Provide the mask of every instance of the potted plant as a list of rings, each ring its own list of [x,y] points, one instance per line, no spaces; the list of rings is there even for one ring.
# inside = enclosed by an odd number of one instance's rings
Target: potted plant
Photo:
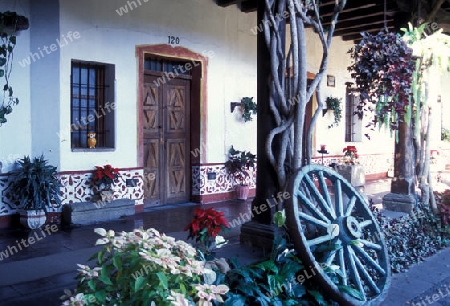
[[[326,98],[327,111],[330,110],[334,111],[334,121],[330,126],[329,124],[328,128],[331,128],[335,126],[338,126],[341,120],[342,116],[342,112],[341,103],[342,99],[331,96]]]
[[[222,236],[217,235],[222,231],[227,231],[230,227],[228,220],[224,217],[224,213],[211,208],[206,209],[196,208],[194,212],[194,217],[184,229],[184,231],[189,231],[188,239],[193,239],[197,244],[197,250],[201,252],[204,258],[209,260],[215,257],[214,248],[219,248],[227,243]]]
[[[31,229],[36,229],[41,227],[46,221],[48,208],[57,208],[61,206],[60,194],[59,193],[60,184],[57,178],[57,174],[56,167],[48,164],[48,161],[42,155],[31,160],[28,155],[16,162],[18,167],[10,172],[12,180],[8,188],[8,195],[15,200],[19,209],[21,224]]]
[[[363,187],[365,183],[365,173],[363,165],[361,165],[359,161],[359,156],[356,147],[352,145],[349,145],[343,148],[344,157],[343,155],[343,164],[338,165],[335,170],[347,180],[355,187]]]
[[[93,177],[93,182],[97,187],[97,191],[98,195],[96,201],[104,203],[113,201],[114,195],[114,191],[111,189],[119,175],[119,169],[115,168],[108,164],[102,167],[100,166],[95,166]]]
[[[253,119],[251,115],[254,114],[254,116],[257,112],[257,105],[254,101],[253,103],[253,97],[244,97],[241,99],[242,107],[242,116],[244,120],[244,122],[252,121],[252,119]]]
[[[234,179],[238,184],[235,189],[236,190],[237,198],[242,200],[246,200],[248,196],[249,190],[249,186],[245,183],[245,179],[249,176],[248,169],[255,166],[256,155],[249,152],[236,150],[232,146],[229,151],[229,158],[225,165],[226,170],[227,169],[228,173],[232,175]]]

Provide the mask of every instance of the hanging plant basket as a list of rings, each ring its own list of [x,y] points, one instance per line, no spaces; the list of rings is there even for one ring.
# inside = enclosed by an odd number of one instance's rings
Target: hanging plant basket
[[[2,35],[9,35],[14,34],[14,35],[21,31],[26,30],[29,28],[29,19],[24,16],[19,15],[15,12],[5,11],[7,12],[1,12],[0,15],[0,30]]]
[[[326,98],[326,102],[327,108],[324,113],[329,110],[334,111],[334,121],[332,124],[327,127],[331,128],[335,126],[338,126],[341,120],[342,116],[342,110],[341,106],[342,102],[342,98],[338,98],[331,96]]]
[[[374,126],[378,124],[389,126],[391,130],[397,130],[400,122],[404,120],[404,116],[407,115],[411,93],[412,81],[412,76],[415,69],[415,59],[413,55],[413,51],[400,36],[394,33],[381,31],[376,35],[362,32],[362,41],[349,51],[354,62],[348,69],[354,79],[362,100],[356,111],[361,119],[364,112],[374,110],[375,115],[372,124]]]

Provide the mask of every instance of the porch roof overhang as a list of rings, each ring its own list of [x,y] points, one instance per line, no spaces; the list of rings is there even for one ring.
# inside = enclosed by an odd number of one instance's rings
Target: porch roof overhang
[[[411,0],[386,0],[386,11],[385,8],[385,0],[369,0],[365,1],[357,0],[347,0],[347,4],[339,16],[334,36],[340,36],[344,40],[360,40],[360,32],[367,32],[375,34],[384,28],[385,19],[388,30],[397,31],[402,27],[406,27],[412,16]],[[445,34],[450,35],[450,0],[437,0],[435,6],[436,12],[433,12],[433,8],[429,9],[434,13],[432,20],[438,24]],[[215,0],[219,6],[224,7],[237,4],[242,12],[249,12],[256,11],[258,2],[263,0]],[[323,0],[320,5],[321,16],[323,17],[323,25],[326,26],[330,24],[334,6],[336,0]]]

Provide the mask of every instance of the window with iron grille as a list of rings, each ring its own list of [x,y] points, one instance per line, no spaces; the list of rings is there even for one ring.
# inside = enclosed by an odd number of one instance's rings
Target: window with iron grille
[[[355,96],[351,89],[347,89],[346,97],[345,110],[345,142],[362,142],[362,120],[355,114],[356,108],[359,103],[359,96]]]
[[[88,133],[92,132],[96,133],[96,148],[114,148],[114,111],[115,107],[114,96],[114,65],[108,64],[86,62],[76,61],[72,61],[71,70],[71,145],[72,149],[83,148],[88,148]]]

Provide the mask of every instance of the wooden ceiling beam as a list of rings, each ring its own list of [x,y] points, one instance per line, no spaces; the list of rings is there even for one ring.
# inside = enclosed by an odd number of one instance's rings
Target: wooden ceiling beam
[[[384,20],[377,20],[379,21],[374,21],[369,23],[363,24],[355,24],[355,25],[344,28],[336,29],[334,33],[335,36],[340,36],[347,35],[350,33],[357,33],[370,30],[370,29],[375,28],[383,28],[384,26]],[[394,26],[393,21],[395,20],[391,19],[387,21],[387,26]]]
[[[353,21],[338,22],[336,26],[335,32],[342,30],[344,30],[356,28],[361,28],[367,26],[375,25],[384,23],[384,18],[382,17],[377,16],[373,16],[375,17],[371,17],[365,18],[357,22]],[[388,19],[386,19],[386,23],[392,22],[395,20],[391,18]]]
[[[334,36],[342,36],[343,38],[343,40],[345,36],[347,39],[344,40],[352,40],[354,39],[349,39],[347,38],[351,36],[356,36],[360,38],[361,37],[360,33],[363,32],[367,32],[372,34],[376,33],[375,34],[383,30],[384,30],[384,26],[380,26],[376,27],[367,27],[362,29],[358,29],[350,30],[344,33],[344,32]],[[391,24],[387,26],[388,30],[391,30],[395,28],[393,24]]]
[[[217,4],[222,7],[225,7],[236,4],[240,3],[244,0],[217,0]]]
[[[249,1],[244,1],[242,2],[240,7],[241,11],[246,13],[255,11],[257,10],[258,0],[247,0]]]
[[[358,10],[376,7],[377,5],[376,1],[371,1],[363,2],[357,1],[355,2],[351,2],[347,4],[341,12],[340,14],[346,13],[350,13]],[[326,9],[319,9],[321,18],[322,17],[329,17],[333,15],[334,13],[334,5]]]
[[[362,37],[360,33],[354,33],[356,34],[344,35],[343,34],[342,39],[345,41],[353,41],[357,42],[361,40]],[[381,28],[379,29],[374,29],[369,31],[365,31],[373,35],[375,35],[385,28]],[[389,30],[391,30],[394,28],[392,27],[388,27]]]
[[[338,23],[337,25],[342,22],[347,22],[347,21],[364,19],[368,17],[379,16],[383,16],[384,14],[384,7],[381,5],[377,5],[377,6],[366,8],[361,9],[356,12],[350,12],[340,13],[338,19]],[[388,7],[387,10],[387,16],[392,17],[390,16],[396,15],[394,14],[399,10],[393,7]],[[325,20],[328,20],[321,23],[324,25],[329,25],[332,21],[328,19]]]

